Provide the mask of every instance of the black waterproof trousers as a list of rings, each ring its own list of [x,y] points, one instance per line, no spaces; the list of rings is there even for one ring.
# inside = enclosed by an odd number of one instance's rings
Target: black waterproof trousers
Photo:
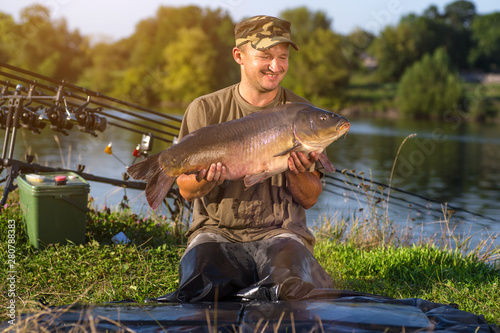
[[[181,260],[179,269],[180,287],[174,292],[155,299],[161,302],[192,302],[236,299],[287,300],[299,300],[314,297],[321,293],[321,289],[334,289],[333,283],[330,277],[313,256],[300,242],[290,238],[277,237],[272,239],[245,243],[211,242],[203,243],[195,246],[186,253]]]

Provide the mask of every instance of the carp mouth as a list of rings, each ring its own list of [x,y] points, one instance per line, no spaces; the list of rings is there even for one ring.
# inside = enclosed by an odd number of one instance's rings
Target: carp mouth
[[[316,149],[323,149],[330,144],[335,141],[342,136],[347,134],[349,130],[351,125],[349,121],[342,121],[344,122],[337,124],[335,134],[313,141],[309,140],[304,140],[298,132],[294,126],[294,130],[293,128],[294,141],[299,143],[304,144],[310,147],[314,147]]]
[[[341,124],[340,123],[337,127],[337,130],[339,133],[340,134],[339,137],[345,134],[346,135],[349,130],[351,125],[350,122],[345,122]]]

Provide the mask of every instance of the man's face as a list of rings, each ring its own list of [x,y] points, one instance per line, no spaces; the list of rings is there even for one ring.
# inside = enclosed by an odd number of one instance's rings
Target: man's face
[[[256,50],[248,44],[243,45],[241,49],[241,64],[243,67],[243,75],[242,79],[246,79],[249,84],[260,92],[268,92],[277,89],[280,83],[284,78],[288,69],[289,45],[286,43],[280,43],[264,51],[260,51]]]

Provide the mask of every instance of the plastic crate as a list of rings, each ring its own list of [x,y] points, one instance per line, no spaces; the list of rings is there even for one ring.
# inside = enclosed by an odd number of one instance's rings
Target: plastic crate
[[[21,209],[24,215],[30,243],[37,248],[56,243],[65,244],[69,242],[76,244],[84,244],[86,231],[86,215],[89,210],[87,206],[90,187],[87,181],[73,172],[58,172],[56,173],[24,174],[17,177],[17,183],[19,188]],[[65,176],[67,181],[60,181],[59,176]]]

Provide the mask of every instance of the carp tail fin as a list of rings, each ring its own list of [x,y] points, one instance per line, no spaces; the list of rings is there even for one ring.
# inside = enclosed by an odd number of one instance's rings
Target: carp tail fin
[[[146,198],[148,203],[153,210],[156,210],[161,204],[170,189],[175,181],[176,177],[171,176],[167,175],[163,170],[158,170],[151,178],[148,182],[146,189]]]
[[[160,159],[158,154],[148,157],[143,160],[132,165],[127,168],[127,172],[132,178],[148,182],[161,168],[159,163]]]
[[[127,169],[127,172],[132,178],[142,180],[147,182],[146,193],[147,202],[153,210],[156,210],[160,205],[175,181],[176,177],[170,175],[165,171],[160,162],[161,161],[160,154],[155,154],[157,155],[150,156],[139,162],[134,164]]]

